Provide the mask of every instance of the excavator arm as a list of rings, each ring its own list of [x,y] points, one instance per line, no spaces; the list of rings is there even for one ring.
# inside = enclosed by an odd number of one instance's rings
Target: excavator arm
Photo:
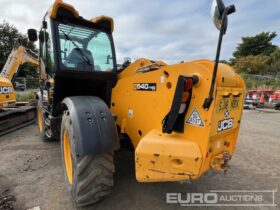
[[[19,70],[21,65],[26,63],[30,63],[34,65],[35,67],[39,67],[39,62],[36,54],[32,51],[22,46],[21,46],[16,49],[13,49],[10,54],[4,66],[0,75],[0,77],[2,77],[6,78],[10,81],[13,82]]]

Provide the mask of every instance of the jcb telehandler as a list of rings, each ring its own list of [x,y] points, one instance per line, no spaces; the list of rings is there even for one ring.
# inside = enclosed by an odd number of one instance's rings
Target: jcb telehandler
[[[19,46],[11,51],[11,52],[0,74],[0,136],[14,130],[27,125],[35,121],[36,117],[36,106],[26,103],[16,103],[16,92],[14,86],[18,74],[21,69],[23,64],[28,63],[33,65],[38,69],[39,65],[38,57],[35,52],[22,46]]]
[[[236,11],[234,6],[225,7],[221,0],[214,0],[213,7],[213,15],[216,27],[220,30],[216,61],[200,60],[169,65],[161,61],[154,61],[147,59],[139,59],[132,63],[128,61],[117,68],[115,50],[112,35],[114,27],[113,18],[101,16],[88,20],[81,17],[74,7],[61,1],[57,0],[44,16],[38,37],[36,29],[29,29],[28,34],[31,41],[39,39],[40,53],[40,88],[38,108],[38,123],[40,131],[44,140],[48,141],[58,138],[61,142],[61,148],[67,188],[70,192],[76,205],[83,206],[96,202],[108,195],[113,187],[113,175],[114,171],[113,154],[120,147],[118,133],[129,137],[135,149],[135,161],[136,179],[140,182],[155,182],[189,180],[193,180],[198,178],[210,168],[225,171],[229,169],[228,162],[233,154],[238,135],[241,119],[245,86],[241,78],[230,66],[218,63],[222,40],[227,28],[227,16]]]

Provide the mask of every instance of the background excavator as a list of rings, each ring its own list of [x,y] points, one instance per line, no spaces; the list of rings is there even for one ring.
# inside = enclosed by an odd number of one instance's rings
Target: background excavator
[[[135,165],[136,179],[140,182],[157,182],[191,180],[197,179],[210,169],[225,171],[229,170],[229,162],[234,152],[238,136],[243,108],[245,89],[244,81],[230,66],[219,63],[219,59],[223,35],[226,31],[228,21],[227,16],[235,12],[234,5],[226,7],[221,0],[214,0],[212,9],[214,22],[220,33],[215,61],[199,60],[169,65],[164,62],[141,58],[132,63],[128,61],[117,68],[113,37],[114,23],[111,17],[101,16],[91,19],[84,19],[75,9],[72,5],[65,3],[61,0],[57,0],[47,12],[43,18],[41,27],[38,31],[34,29],[28,29],[29,41],[39,41],[40,51],[39,59],[40,65],[40,88],[37,112],[39,130],[44,141],[60,139],[66,186],[77,206],[85,206],[99,201],[110,193],[114,183],[113,176],[115,169],[113,159],[114,151],[119,149],[121,143],[119,136],[127,136],[133,145],[135,153]]]
[[[36,106],[25,103],[16,103],[16,92],[13,84],[23,64],[28,63],[33,64],[37,68],[39,67],[38,56],[32,51],[20,45],[18,48],[12,50],[1,72],[0,77],[0,136],[11,131],[27,125],[33,122],[36,118]]]

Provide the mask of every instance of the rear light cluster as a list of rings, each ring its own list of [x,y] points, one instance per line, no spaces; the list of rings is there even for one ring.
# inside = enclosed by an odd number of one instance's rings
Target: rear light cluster
[[[193,80],[190,78],[186,79],[185,78],[184,85],[184,89],[182,97],[181,105],[180,107],[179,114],[180,114],[184,113],[187,105],[186,103],[188,100],[190,96],[190,91],[193,86]]]
[[[193,86],[197,85],[199,82],[199,77],[196,75],[189,77],[184,76],[180,75],[177,82],[176,88],[173,99],[171,107],[169,111],[164,118],[162,122],[162,132],[170,134],[174,131],[182,133],[184,132],[185,122],[185,116],[188,110],[190,103],[191,103],[192,93]]]

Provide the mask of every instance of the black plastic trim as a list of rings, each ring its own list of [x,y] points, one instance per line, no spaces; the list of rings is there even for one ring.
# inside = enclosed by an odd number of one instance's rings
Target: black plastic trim
[[[168,113],[163,120],[162,132],[170,134],[173,130],[174,131],[182,133],[184,132],[184,119],[189,107],[191,101],[192,95],[192,87],[189,91],[189,96],[187,101],[186,102],[186,106],[185,111],[181,114],[179,114],[180,106],[181,106],[184,89],[185,80],[190,79],[194,80],[193,77],[187,77],[180,75],[178,78],[177,84],[173,100],[170,111]]]
[[[119,141],[116,124],[112,115],[108,107],[103,100],[97,97],[91,96],[75,96],[65,98],[62,103],[66,106],[69,111],[70,115],[71,121],[74,131],[73,130],[76,146],[76,153],[81,156],[86,155],[96,155],[111,151],[118,150],[120,146]]]

